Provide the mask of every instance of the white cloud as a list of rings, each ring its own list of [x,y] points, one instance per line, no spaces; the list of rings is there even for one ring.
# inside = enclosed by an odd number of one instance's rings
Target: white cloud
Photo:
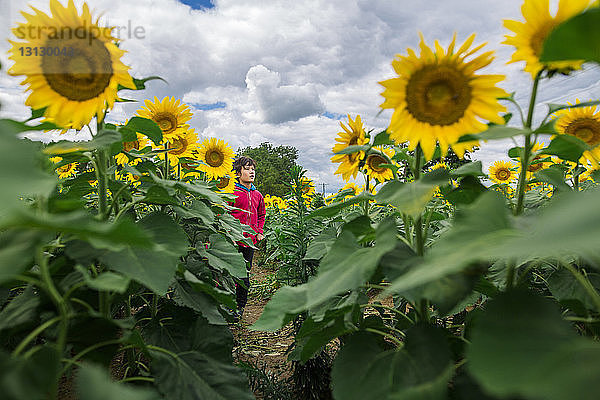
[[[324,107],[313,84],[305,85],[280,85],[281,81],[279,74],[270,70],[261,64],[250,68],[246,76],[246,82],[250,98],[257,106],[258,110],[258,114],[261,118],[262,122],[273,124],[279,124],[290,121],[296,121],[301,118],[311,115],[320,113],[324,111]],[[246,114],[251,118],[254,114],[253,112]]]

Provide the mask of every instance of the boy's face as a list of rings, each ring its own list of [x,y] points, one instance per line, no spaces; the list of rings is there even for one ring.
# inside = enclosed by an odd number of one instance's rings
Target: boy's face
[[[242,167],[240,173],[238,173],[238,176],[240,183],[252,183],[254,182],[255,174],[255,167],[250,165],[247,165]]]

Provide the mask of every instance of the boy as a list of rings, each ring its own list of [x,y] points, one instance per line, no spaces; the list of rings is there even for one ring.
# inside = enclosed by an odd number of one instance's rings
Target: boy
[[[232,206],[248,211],[233,210],[231,214],[243,224],[248,225],[257,233],[255,235],[244,233],[244,236],[251,238],[254,245],[255,245],[264,238],[263,231],[266,211],[263,197],[253,184],[255,176],[255,161],[249,157],[241,156],[234,161],[233,166],[233,170],[237,178],[234,193],[237,197]],[[237,305],[236,320],[240,319],[247,301],[248,290],[250,286],[249,275],[247,273],[247,277],[242,279],[246,287],[236,284],[236,297]],[[249,273],[252,263],[254,249],[238,242],[238,249],[242,254],[247,263],[247,272]]]

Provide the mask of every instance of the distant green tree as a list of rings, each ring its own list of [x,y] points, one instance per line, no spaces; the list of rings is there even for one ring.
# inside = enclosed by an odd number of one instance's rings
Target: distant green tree
[[[289,172],[293,166],[297,165],[296,161],[298,157],[298,150],[292,146],[274,146],[268,142],[263,142],[257,147],[249,147],[238,149],[237,154],[239,156],[244,155],[250,157],[256,161],[256,180],[255,185],[261,193],[279,196],[284,196],[288,190],[285,183],[289,181]]]

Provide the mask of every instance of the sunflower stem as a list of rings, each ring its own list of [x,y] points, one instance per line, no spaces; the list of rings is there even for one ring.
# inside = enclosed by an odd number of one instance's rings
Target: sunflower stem
[[[44,288],[59,311],[60,317],[61,317],[56,346],[61,355],[64,351],[66,344],[68,328],[68,319],[69,314],[67,305],[55,285],[52,279],[48,264],[48,260],[42,247],[39,247],[37,254],[37,263],[39,267],[42,280],[44,284]]]
[[[531,134],[527,134],[525,137],[525,142],[523,154],[521,158],[521,169],[517,188],[518,192],[517,203],[515,211],[515,215],[519,215],[523,212],[524,206],[524,196],[526,185],[527,170],[529,165],[532,146],[531,139]],[[532,125],[533,115],[537,94],[539,82],[541,78],[541,70],[536,76],[533,83],[527,118],[525,125],[525,128],[530,129]]]
[[[164,179],[167,180],[169,179],[169,161],[168,152],[169,148],[169,144],[168,140],[165,144],[165,150],[168,150],[164,153],[165,157],[164,175]]]
[[[415,244],[416,246],[415,251],[418,256],[422,256],[424,253],[424,239],[423,234],[422,215],[420,215],[414,220],[415,236]],[[420,177],[421,162],[423,154],[420,145],[417,145],[415,152],[415,168],[413,172],[415,183]]]
[[[98,182],[98,215],[99,219],[104,220],[108,219],[107,208],[107,164],[106,151],[103,149],[98,149],[96,156],[96,174]],[[104,125],[103,121],[97,121],[97,136],[101,131]]]
[[[364,202],[364,215],[367,216],[369,215],[369,200],[367,197]],[[365,191],[365,192],[369,193],[370,188],[369,186],[370,180],[368,176],[366,176]]]
[[[579,190],[579,174],[575,175],[574,176],[573,183],[575,191],[578,192]],[[578,161],[577,164],[574,170],[576,172],[580,165]]]
[[[593,286],[590,282],[588,278],[578,271],[574,266],[569,263],[564,263],[565,268],[570,272],[591,298],[595,306],[597,311],[600,312],[600,295]]]

